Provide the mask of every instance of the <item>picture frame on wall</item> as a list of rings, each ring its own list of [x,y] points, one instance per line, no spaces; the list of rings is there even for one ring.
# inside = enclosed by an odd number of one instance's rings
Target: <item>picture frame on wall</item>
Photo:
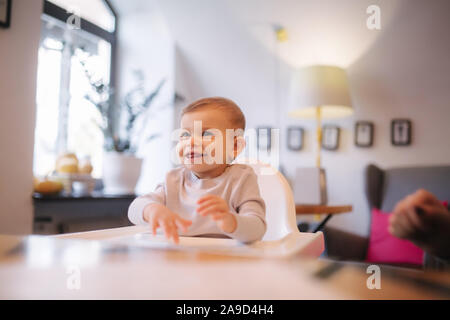
[[[293,151],[297,151],[302,150],[303,146],[304,134],[304,129],[301,127],[296,127],[292,126],[287,128],[287,146],[289,150]]]
[[[393,119],[391,122],[391,141],[392,145],[397,146],[407,146],[411,144],[412,128],[412,124],[410,120],[408,119]]]
[[[357,147],[366,148],[371,147],[373,144],[374,129],[374,125],[372,122],[366,121],[357,121],[355,124],[354,142]]]
[[[10,27],[11,19],[11,14],[12,0],[0,0],[0,27],[3,28],[8,28]]]
[[[257,146],[259,150],[270,150],[271,148],[271,134],[272,128],[270,127],[258,127],[257,130]]]
[[[338,149],[339,145],[340,129],[338,126],[332,125],[324,125],[322,128],[322,148],[327,150],[334,151]]]

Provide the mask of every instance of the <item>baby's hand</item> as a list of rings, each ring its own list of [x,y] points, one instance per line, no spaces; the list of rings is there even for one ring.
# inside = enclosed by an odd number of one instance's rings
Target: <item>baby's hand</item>
[[[178,228],[182,228],[185,233],[188,227],[192,224],[192,221],[183,219],[180,216],[173,212],[163,205],[156,203],[148,204],[144,209],[143,217],[144,216],[144,221],[148,222],[152,231],[153,235],[156,235],[156,230],[161,226],[164,230],[165,235],[168,240],[172,238],[175,243],[179,243]]]
[[[210,216],[217,224],[220,229],[226,233],[230,233],[234,232],[237,226],[237,222],[236,219],[230,211],[228,206],[225,200],[218,196],[212,195],[206,195],[197,201],[198,206],[196,212],[202,216]]]

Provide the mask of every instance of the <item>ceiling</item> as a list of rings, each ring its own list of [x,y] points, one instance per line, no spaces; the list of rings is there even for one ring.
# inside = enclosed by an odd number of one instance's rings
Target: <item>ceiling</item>
[[[197,32],[201,28],[208,29],[220,19],[230,26],[230,30],[239,30],[248,35],[249,39],[257,41],[268,50],[280,56],[285,62],[293,67],[312,64],[330,64],[347,67],[366,51],[389,23],[396,11],[405,0],[381,0],[375,1],[381,10],[381,30],[369,30],[366,25],[367,18],[371,15],[366,12],[369,6],[373,4],[373,0],[247,0],[188,0],[130,0],[126,1],[114,0],[112,2],[121,15],[144,14],[153,10],[161,10],[172,33],[175,40],[186,35],[187,32]],[[274,29],[276,25],[286,28],[288,35],[288,41],[281,43],[274,41]]]

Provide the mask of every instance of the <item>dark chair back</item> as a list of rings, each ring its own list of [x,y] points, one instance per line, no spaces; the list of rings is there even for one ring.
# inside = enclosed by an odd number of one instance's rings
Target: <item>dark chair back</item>
[[[365,174],[365,190],[368,203],[370,208],[374,207],[386,212],[391,212],[394,208],[396,203],[408,195],[413,193],[417,190],[422,188],[432,193],[439,199],[443,201],[450,200],[450,166],[432,166],[410,167],[385,169],[381,169],[375,165],[371,164],[366,167]]]

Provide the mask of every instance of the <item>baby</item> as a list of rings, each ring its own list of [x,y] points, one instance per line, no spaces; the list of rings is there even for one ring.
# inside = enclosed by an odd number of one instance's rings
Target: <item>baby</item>
[[[128,213],[129,220],[136,225],[148,224],[154,235],[161,227],[167,239],[179,243],[179,235],[192,236],[230,237],[242,242],[249,242],[260,240],[266,231],[265,204],[260,194],[256,175],[251,167],[244,165],[231,163],[245,147],[243,133],[245,129],[245,118],[239,107],[233,101],[223,98],[216,97],[197,100],[182,110],[182,114],[177,154],[182,165],[167,173],[164,183],[158,185],[153,193],[138,197],[131,203]]]

